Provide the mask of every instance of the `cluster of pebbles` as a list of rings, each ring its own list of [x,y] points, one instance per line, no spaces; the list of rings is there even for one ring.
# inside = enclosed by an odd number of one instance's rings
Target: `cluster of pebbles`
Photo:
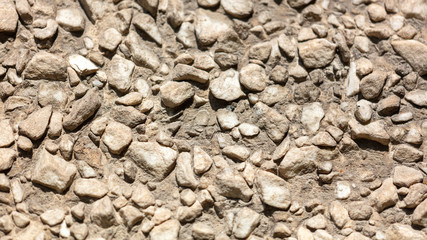
[[[237,239],[340,240],[426,240],[427,233],[427,1],[421,0],[87,0],[0,0],[0,240],[88,239],[92,240],[127,239],[171,240],[178,239],[217,240]]]

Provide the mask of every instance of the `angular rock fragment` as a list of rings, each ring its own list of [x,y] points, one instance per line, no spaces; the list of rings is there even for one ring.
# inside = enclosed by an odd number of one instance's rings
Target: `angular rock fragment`
[[[79,32],[84,30],[85,26],[85,20],[83,16],[82,15],[81,11],[76,8],[65,8],[57,11],[56,20],[59,25],[68,31],[75,32]]]
[[[40,26],[44,26],[41,28],[34,27],[34,38],[35,38],[42,41],[46,41],[51,38],[56,34],[58,29],[58,25],[56,21],[52,19],[48,19],[47,21],[40,19],[39,19],[34,22],[34,24],[35,26],[39,25]]]
[[[145,9],[149,12],[150,12],[151,15],[156,16],[157,10],[159,4],[159,0],[138,0],[137,2]]]
[[[221,36],[225,34],[229,31],[233,31],[232,28],[232,22],[225,16],[221,14],[201,9],[196,9],[196,15],[194,27],[198,42],[202,45],[208,45],[212,44]]]
[[[177,81],[182,80],[189,80],[197,82],[204,84],[208,82],[209,80],[209,73],[205,71],[183,64],[177,64],[173,70],[174,72],[173,79]]]
[[[318,148],[313,146],[297,148],[291,148],[287,153],[281,162],[278,169],[280,176],[286,179],[292,178],[296,176],[306,174],[315,171],[317,164],[317,156]]]
[[[55,209],[53,209],[45,211],[44,213],[40,215],[40,220],[41,218],[42,222],[50,226],[54,226],[62,222],[65,217],[65,212],[63,209],[57,208]]]
[[[221,0],[221,6],[224,8],[225,12],[236,18],[243,18],[247,17],[252,13],[253,9],[253,2],[250,0]]]
[[[385,130],[385,124],[384,122],[380,120],[378,121],[372,122],[366,125],[362,125],[358,123],[357,122],[357,121],[353,119],[349,121],[349,125],[351,129],[351,133],[353,138],[358,139],[366,139],[378,142],[379,143],[384,145],[388,145],[390,138],[388,134]]]
[[[237,238],[247,238],[255,228],[256,228],[260,221],[261,216],[256,212],[249,208],[245,207],[246,208],[243,208],[236,214],[235,219],[233,226],[233,235]]]
[[[360,83],[360,91],[362,95],[365,99],[371,100],[377,98],[381,93],[387,77],[386,73],[379,70],[376,70],[362,79]]]
[[[173,26],[171,27],[177,28],[181,25],[184,20],[184,5],[183,1],[179,0],[171,0],[166,4],[168,4],[166,12],[167,12],[167,18],[168,22]]]
[[[17,154],[15,150],[7,148],[0,148],[0,172],[3,171],[7,170],[11,168],[13,163],[17,156]]]
[[[423,152],[417,149],[416,148],[406,144],[401,144],[396,146],[395,146],[393,150],[393,159],[399,162],[404,163],[408,163],[420,161],[423,157]]]
[[[194,171],[196,174],[200,175],[204,173],[209,170],[213,162],[213,161],[209,155],[199,146],[195,146],[193,149],[193,153]]]
[[[100,199],[93,203],[92,208],[90,212],[90,217],[91,221],[101,227],[106,228],[107,228],[117,223],[114,207],[109,197],[105,196],[104,198]]]
[[[161,146],[156,142],[133,142],[129,147],[127,152],[127,156],[131,159],[148,174],[152,178],[159,181],[163,180],[172,170],[175,165],[175,162],[178,155],[176,151],[168,147]]]
[[[101,100],[97,88],[92,88],[85,94],[83,98],[80,99],[73,103],[72,108],[69,114],[63,118],[63,126],[66,130],[73,131],[82,124],[94,114],[98,110],[101,105]]]
[[[393,183],[397,186],[402,187],[409,187],[414,184],[417,183],[422,182],[423,178],[423,176],[421,172],[420,171],[413,168],[408,167],[404,166],[396,166],[394,169],[393,179]]]
[[[153,71],[156,71],[160,66],[160,60],[159,58],[153,50],[144,44],[142,40],[135,32],[131,32],[127,37],[124,42],[125,44],[129,49],[132,57],[133,63],[134,61],[136,65],[149,68]]]
[[[162,45],[162,37],[156,25],[155,21],[150,15],[142,13],[137,13],[133,18],[133,24],[139,29],[143,31],[154,40],[157,44]]]
[[[133,62],[123,58],[117,55],[115,55],[110,63],[109,62],[108,69],[108,83],[114,88],[123,93],[128,91],[131,85],[131,76],[133,72],[135,65]]]
[[[81,3],[82,6],[86,13],[86,14],[88,17],[92,22],[95,22],[100,19],[104,16],[104,12],[107,8],[107,3],[101,0],[82,0]]]
[[[407,93],[405,96],[405,99],[414,104],[421,107],[427,107],[427,91],[425,90],[418,89]]]
[[[37,95],[39,104],[43,107],[50,105],[55,109],[59,109],[64,108],[68,100],[68,98],[67,94],[64,89],[61,85],[56,83],[50,82],[51,83],[46,83],[40,84]]]
[[[329,207],[329,212],[332,219],[335,224],[338,228],[343,228],[350,220],[349,215],[347,209],[343,206],[341,202],[337,201],[332,201]]]
[[[67,162],[59,156],[51,155],[50,153],[43,149],[39,155],[35,166],[33,172],[32,178],[32,182],[33,182],[54,190],[60,193],[64,192],[71,184],[76,173],[77,173],[77,169],[74,164]]]
[[[74,192],[77,196],[82,197],[102,198],[104,196],[108,193],[108,186],[102,182],[96,179],[87,179],[79,178],[81,179],[77,179],[74,183]]]
[[[163,104],[168,107],[173,108],[177,107],[181,105],[185,102],[193,97],[195,93],[194,89],[193,89],[191,84],[186,82],[178,82],[170,81],[160,87],[160,93]]]
[[[16,6],[16,10],[18,13],[24,24],[30,25],[33,21],[33,13],[31,9],[31,7],[27,0],[18,0],[15,2]],[[11,21],[13,21],[14,18],[11,15],[10,20]]]
[[[174,220],[169,220],[153,228],[149,235],[151,240],[177,240],[180,228],[180,223],[176,220],[172,219]]]
[[[146,186],[140,185],[136,185],[134,192],[133,192],[131,200],[138,206],[142,208],[146,208],[155,204],[155,199],[151,192],[148,190]]]
[[[427,225],[427,200],[425,200],[417,206],[414,211],[412,217],[412,223],[419,226],[426,227]]]
[[[132,139],[132,133],[131,129],[127,126],[123,124],[116,122],[110,122],[107,126],[104,133],[102,137],[102,141],[106,144],[111,153],[115,154],[119,154],[131,143]]]
[[[240,199],[246,202],[250,201],[253,194],[253,192],[246,183],[244,179],[241,175],[234,171],[230,168],[227,168],[222,171],[216,175],[215,181],[218,189],[218,193],[226,197],[235,198]]]
[[[104,31],[103,32],[99,38],[99,46],[104,49],[111,52],[115,50],[121,42],[122,41],[122,37],[119,31],[114,28],[109,28]]]
[[[191,154],[186,152],[182,152],[184,153],[180,153],[177,159],[176,168],[176,172],[175,172],[177,184],[184,187],[196,188],[197,187],[199,183],[197,179],[195,178],[192,166],[192,161]]]
[[[41,138],[45,133],[52,113],[52,106],[49,105],[30,114],[25,120],[20,123],[19,128],[19,133],[24,135],[28,137],[33,140],[37,140]]]
[[[259,102],[254,105],[253,110],[253,115],[255,120],[256,120],[259,127],[266,130],[267,134],[272,141],[276,142],[280,142],[288,131],[289,127],[289,120],[284,116],[274,109],[269,107],[263,103]]]
[[[308,131],[308,132],[312,133],[316,132],[319,128],[320,126],[320,122],[323,118],[325,114],[324,113],[321,103],[317,102],[309,104],[308,104],[304,106],[302,112],[301,117],[301,121],[304,126]]]
[[[71,67],[81,76],[86,76],[90,74],[94,73],[99,69],[93,62],[86,58],[78,54],[74,54],[68,57],[68,61]]]
[[[393,240],[422,240],[427,238],[427,235],[421,231],[414,230],[413,228],[408,225],[406,225],[399,223],[395,223],[391,225],[385,230],[386,239]]]
[[[0,2],[0,6],[2,6],[0,9],[0,32],[15,32],[17,27],[18,17],[18,15],[16,11],[15,6],[12,0],[1,0]]]
[[[307,68],[320,68],[325,66],[331,62],[334,58],[335,54],[336,45],[330,42],[325,39],[317,39],[298,44],[299,53],[302,60],[304,64]]]
[[[136,208],[132,206],[128,205],[120,209],[119,213],[122,218],[124,221],[126,226],[131,227],[132,227],[141,221],[144,217],[143,213],[141,212]]]
[[[415,40],[397,40],[391,42],[393,49],[403,57],[412,67],[420,76],[427,74],[427,45]]]
[[[385,208],[393,206],[397,203],[398,199],[397,188],[394,186],[392,178],[387,178],[389,179],[384,180],[380,188],[379,188],[373,192],[370,196],[371,206],[373,206],[376,210],[380,212],[384,210]]]
[[[36,80],[44,79],[49,80],[54,80],[65,81],[67,78],[67,66],[65,61],[62,57],[43,51],[39,51],[41,52],[36,53],[28,63],[24,71],[23,75],[25,79]]]
[[[213,96],[219,99],[226,101],[233,101],[245,95],[244,94],[240,87],[239,78],[239,73],[232,69],[222,72],[219,77],[212,80],[209,87],[211,92]]]
[[[1,128],[0,135],[0,148],[10,146],[14,141],[14,135],[12,127],[10,125],[10,121],[8,120],[0,120],[0,130]]]
[[[246,88],[251,91],[259,92],[264,90],[266,86],[266,82],[267,78],[265,71],[262,67],[256,64],[249,64],[240,69],[240,83]]]
[[[244,146],[240,145],[233,145],[231,146],[227,146],[223,149],[223,153],[224,155],[233,159],[236,159],[240,161],[245,161],[250,155],[250,150]]]
[[[289,208],[292,200],[291,198],[291,194],[289,190],[286,182],[281,178],[269,172],[261,170],[257,170],[255,180],[255,185],[257,189],[261,196],[262,201],[266,204],[273,207],[285,210]]]

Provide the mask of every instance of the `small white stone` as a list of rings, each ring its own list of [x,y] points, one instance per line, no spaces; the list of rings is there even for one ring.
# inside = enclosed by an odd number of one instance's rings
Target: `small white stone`
[[[347,182],[343,181],[339,181],[336,183],[335,194],[337,199],[342,199],[340,200],[346,199],[350,196],[351,192],[351,185]]]
[[[74,54],[68,57],[68,61],[70,65],[79,75],[84,76],[91,74],[95,72],[99,69],[93,62],[86,58],[82,56],[77,54]]]

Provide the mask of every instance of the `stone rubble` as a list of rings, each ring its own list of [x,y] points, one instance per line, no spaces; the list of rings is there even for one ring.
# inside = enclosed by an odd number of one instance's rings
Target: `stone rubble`
[[[427,3],[423,0],[351,0],[337,1],[285,0],[281,1],[229,0],[80,0],[0,0],[0,239],[68,239],[87,240],[126,239],[175,240],[182,239],[211,240],[243,239],[330,240],[427,240],[427,81]]]

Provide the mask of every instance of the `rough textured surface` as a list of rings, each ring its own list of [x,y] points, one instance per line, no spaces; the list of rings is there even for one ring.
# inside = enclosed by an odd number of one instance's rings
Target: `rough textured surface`
[[[161,0],[0,0],[0,239],[153,240],[227,240],[231,239],[340,240],[427,240],[427,61],[427,2],[422,0]]]

